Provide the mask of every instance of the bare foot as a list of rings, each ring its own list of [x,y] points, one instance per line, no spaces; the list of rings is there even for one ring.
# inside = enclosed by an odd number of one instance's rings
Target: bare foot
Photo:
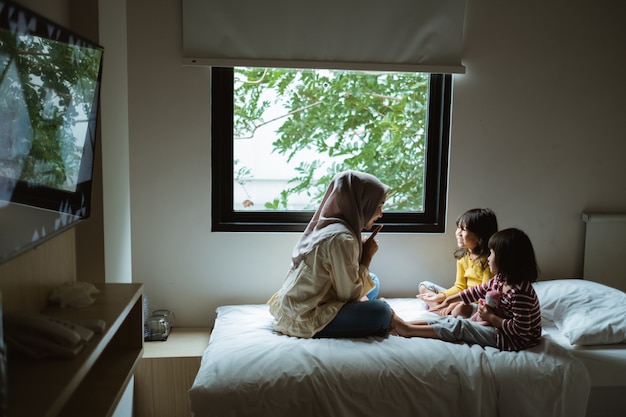
[[[394,335],[401,336],[407,336],[408,332],[409,325],[392,311],[392,317],[390,327],[390,333]]]

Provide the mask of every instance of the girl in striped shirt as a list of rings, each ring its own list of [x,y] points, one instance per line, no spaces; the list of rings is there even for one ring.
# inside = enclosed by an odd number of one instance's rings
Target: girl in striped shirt
[[[519,229],[509,228],[495,233],[489,241],[490,254],[488,258],[489,266],[495,276],[487,282],[467,289],[446,299],[437,309],[444,308],[450,303],[461,301],[466,304],[478,301],[478,312],[482,320],[488,322],[491,326],[485,326],[465,318],[458,318],[449,316],[432,319],[426,322],[406,322],[394,314],[392,320],[392,333],[406,337],[419,337],[436,338],[451,342],[464,342],[495,347],[505,351],[518,351],[537,345],[541,335],[541,316],[539,302],[532,285],[537,280],[539,273],[533,247],[527,235]],[[501,300],[496,310],[484,304],[485,296],[490,289],[501,292]]]

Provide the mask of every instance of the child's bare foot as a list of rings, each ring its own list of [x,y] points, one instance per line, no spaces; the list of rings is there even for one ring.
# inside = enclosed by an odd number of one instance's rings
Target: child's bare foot
[[[401,336],[406,336],[408,333],[408,329],[409,325],[392,311],[392,317],[390,327],[390,333],[394,335]]]
[[[472,306],[460,303],[454,307],[450,314],[454,317],[458,317],[469,318],[472,316],[473,312]]]

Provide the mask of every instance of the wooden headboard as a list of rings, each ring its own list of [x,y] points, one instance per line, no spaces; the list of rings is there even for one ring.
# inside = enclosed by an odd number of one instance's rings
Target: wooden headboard
[[[584,213],[582,217],[585,224],[585,241],[583,278],[602,283],[626,292],[626,214],[606,214]]]

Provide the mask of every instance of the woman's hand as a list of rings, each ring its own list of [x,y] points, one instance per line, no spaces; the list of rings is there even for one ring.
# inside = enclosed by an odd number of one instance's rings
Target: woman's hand
[[[375,254],[378,250],[379,247],[376,238],[370,237],[364,240],[362,249],[361,264],[368,268],[369,268],[372,259]]]

